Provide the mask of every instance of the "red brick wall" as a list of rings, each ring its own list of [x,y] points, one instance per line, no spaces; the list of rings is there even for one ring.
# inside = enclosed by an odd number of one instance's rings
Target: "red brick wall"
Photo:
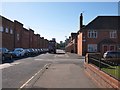
[[[2,18],[2,24],[4,31],[2,33],[2,47],[5,47],[11,50],[14,48],[14,23],[11,21],[3,17]],[[6,28],[8,28],[8,33],[6,32]],[[10,30],[12,30],[13,34],[10,33]]]
[[[94,82],[101,88],[114,88],[114,90],[120,90],[119,87],[120,89],[120,82],[117,80],[111,77],[105,73],[101,71],[97,68],[90,64],[84,63],[85,71],[86,73],[93,81]]]
[[[74,50],[73,45],[73,43],[69,43],[66,47],[66,52],[72,52],[70,51]]]
[[[3,25],[4,31],[2,32],[0,32],[0,43],[3,45],[0,45],[1,47],[5,47],[11,50],[15,48],[21,48],[19,47],[26,48],[46,48],[48,45],[48,40],[46,39],[45,41],[44,37],[41,38],[39,34],[34,34],[34,31],[31,29],[27,30],[26,28],[23,28],[23,24],[15,20],[13,21],[15,22],[8,20],[10,19],[3,18],[5,17],[0,16],[0,20],[1,20],[0,24],[1,28]],[[8,33],[4,32],[6,31],[6,28],[8,28]],[[12,29],[12,34],[10,34],[10,32]]]
[[[48,48],[48,41],[49,40],[45,39],[45,48]]]
[[[40,43],[39,48],[42,48],[42,38],[40,36]]]
[[[15,20],[14,23],[15,36],[15,46],[16,48],[19,47],[17,48],[22,47],[22,40],[23,28],[23,24],[22,24],[19,22]]]
[[[37,48],[40,48],[40,36],[41,35],[37,34]]]
[[[29,48],[29,31],[27,29],[23,28],[22,41],[22,47],[25,48]]]
[[[88,33],[86,31],[86,37],[87,35],[86,41],[87,39],[87,45],[88,43],[91,44],[98,43],[102,40],[106,39],[110,39],[116,42],[117,42],[117,38],[110,38],[110,34],[109,31],[111,30],[99,30],[97,31],[98,35],[96,39],[94,37],[94,39],[92,38],[88,38]]]
[[[82,33],[79,33],[78,36],[78,41],[77,46],[78,52],[77,53],[78,55],[82,55]]]
[[[45,38],[41,37],[41,48],[44,48],[44,39]]]
[[[78,54],[81,55],[85,55],[86,53],[87,51],[88,53],[88,44],[97,44],[98,45],[102,40],[106,39],[110,39],[115,42],[116,42],[116,46],[117,44],[120,40],[120,39],[116,38],[110,38],[110,32],[109,34],[110,30],[97,30],[97,38],[88,38],[88,34],[87,30],[83,30],[85,31],[81,33],[79,33],[78,38]],[[102,50],[102,45],[100,48],[100,52],[104,52]],[[113,45],[112,43],[111,45]],[[99,53],[99,50],[98,51]]]
[[[35,33],[33,36],[33,47],[36,48],[37,48],[37,35]]]
[[[29,29],[29,48],[33,48],[33,41],[34,31],[31,29]]]

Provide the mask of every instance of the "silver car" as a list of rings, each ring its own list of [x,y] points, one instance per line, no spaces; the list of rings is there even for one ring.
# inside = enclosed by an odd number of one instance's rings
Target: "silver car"
[[[15,57],[23,57],[25,54],[25,50],[22,48],[15,48],[13,52]]]

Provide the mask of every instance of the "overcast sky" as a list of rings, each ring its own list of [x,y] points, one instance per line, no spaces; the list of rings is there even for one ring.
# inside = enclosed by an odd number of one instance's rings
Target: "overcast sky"
[[[110,15],[108,16],[118,15],[118,3],[116,2],[95,2],[97,3],[91,2],[48,2],[9,2],[4,3],[6,2],[2,3],[2,10],[0,10],[0,14],[5,17],[13,21],[16,20],[24,24],[24,27],[27,28],[29,27],[35,31],[35,35],[37,33],[41,35],[41,37],[43,37],[49,40],[52,38],[56,38],[57,42],[66,40],[65,39],[65,36],[69,37],[71,32],[77,32],[79,29],[79,16],[81,12],[83,12],[84,24],[87,24],[95,18],[95,17],[103,15],[102,16]]]

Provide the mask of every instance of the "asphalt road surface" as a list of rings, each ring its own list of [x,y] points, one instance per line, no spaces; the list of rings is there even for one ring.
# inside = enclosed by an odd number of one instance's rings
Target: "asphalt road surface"
[[[53,64],[57,63],[64,64],[74,64],[80,66],[82,68],[83,68],[84,58],[84,57],[76,55],[77,54],[71,54],[67,53],[67,54],[62,50],[57,50],[57,54],[50,54],[48,53],[39,55],[34,57],[30,57],[16,60],[14,62],[10,63],[5,63],[1,65],[0,64],[0,69],[2,69],[2,88],[19,88],[27,81],[36,73],[41,69],[47,64],[51,63]]]

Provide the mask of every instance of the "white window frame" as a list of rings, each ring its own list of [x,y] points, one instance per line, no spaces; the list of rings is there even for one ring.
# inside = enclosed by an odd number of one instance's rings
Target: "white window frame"
[[[115,30],[111,31],[110,32],[110,38],[117,38],[117,31]]]
[[[88,44],[88,52],[97,52],[97,44]]]
[[[97,38],[97,31],[93,30],[89,30],[88,33],[88,38]]]
[[[114,50],[112,51],[115,51],[115,45],[109,45],[109,49],[110,51],[110,47],[113,46],[114,46]]]
[[[19,42],[20,35],[19,37],[19,33],[17,33],[17,39]]]
[[[0,26],[0,32],[3,32],[4,30],[3,26]]]
[[[13,30],[11,28],[10,30],[10,34],[13,34]]]
[[[6,33],[9,33],[9,31],[7,27],[5,30]]]

